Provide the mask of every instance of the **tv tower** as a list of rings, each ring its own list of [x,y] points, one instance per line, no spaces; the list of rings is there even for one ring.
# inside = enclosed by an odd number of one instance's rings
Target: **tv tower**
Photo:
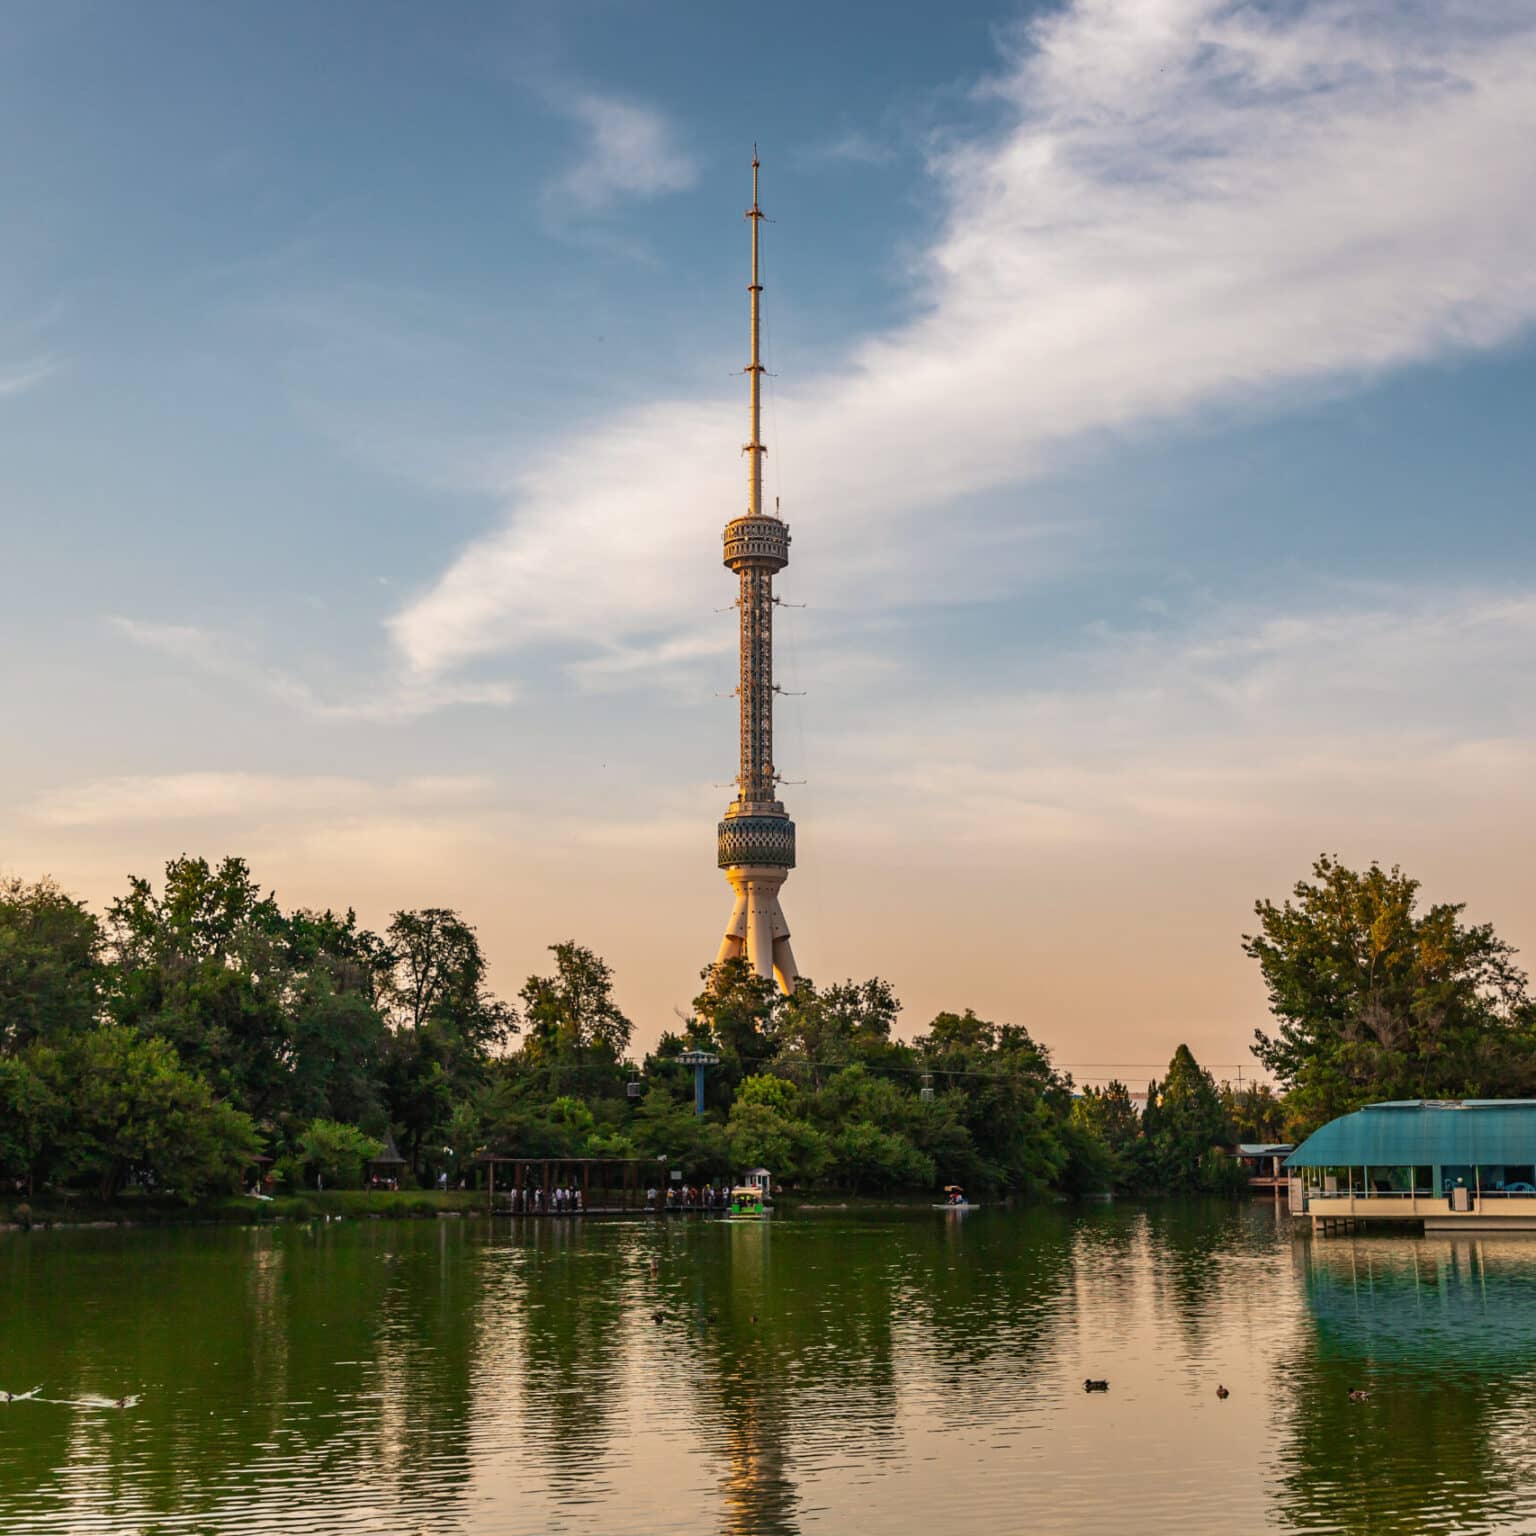
[[[749,455],[748,505],[745,514],[730,521],[724,529],[724,565],[738,576],[740,756],[737,794],[718,826],[718,861],[735,891],[734,908],[717,956],[717,964],[742,955],[760,978],[774,977],[783,993],[794,992],[797,970],[778,893],[795,861],[795,827],[776,795],[779,778],[773,761],[773,607],[773,575],[788,565],[790,534],[779,515],[763,511],[761,407],[760,303],[762,291],[759,263],[760,227],[763,217],[758,198],[759,163],[754,145],[752,206],[745,214],[751,224],[752,256],[750,303],[751,360],[746,369],[750,380],[750,438],[742,450]]]

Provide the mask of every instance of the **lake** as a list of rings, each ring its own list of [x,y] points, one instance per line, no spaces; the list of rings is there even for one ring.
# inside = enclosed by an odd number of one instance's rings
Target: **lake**
[[[0,1234],[0,1390],[43,1389],[38,1400],[0,1404],[0,1531],[30,1533],[600,1533],[965,1532],[1536,1531],[1536,1237],[1308,1237],[1269,1203],[975,1210],[804,1210],[752,1225],[707,1219],[349,1221],[262,1229],[190,1228]],[[1108,1378],[1108,1393],[1084,1393],[1087,1376]]]

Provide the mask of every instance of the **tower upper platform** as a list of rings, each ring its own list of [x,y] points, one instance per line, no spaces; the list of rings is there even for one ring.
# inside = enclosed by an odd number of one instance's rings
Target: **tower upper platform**
[[[723,563],[735,573],[751,568],[776,572],[786,567],[789,560],[790,535],[788,525],[776,517],[748,513],[729,522],[725,527],[723,535],[724,548]]]

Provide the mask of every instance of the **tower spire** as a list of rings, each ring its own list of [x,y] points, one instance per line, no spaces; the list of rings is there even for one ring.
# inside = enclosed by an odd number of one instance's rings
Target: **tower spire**
[[[762,498],[761,381],[761,310],[759,161],[756,144],[753,150],[753,202],[746,214],[752,228],[750,307],[750,439],[742,448],[750,457],[747,510],[724,529],[724,564],[738,577],[740,754],[737,794],[718,827],[718,861],[736,892],[735,905],[716,963],[741,956],[761,978],[774,977],[785,992],[793,991],[798,974],[778,893],[795,861],[795,827],[777,798],[778,777],[773,760],[773,576],[788,564],[790,535],[776,511],[765,514]]]
[[[750,378],[750,439],[744,449],[750,456],[748,516],[762,516],[762,457],[766,451],[761,434],[761,381],[764,370],[761,360],[760,331],[762,285],[760,277],[760,225],[764,216],[759,205],[759,163],[757,145],[754,143],[752,164],[753,178],[753,204],[745,215],[751,222],[751,282],[749,286],[751,358],[746,370]]]

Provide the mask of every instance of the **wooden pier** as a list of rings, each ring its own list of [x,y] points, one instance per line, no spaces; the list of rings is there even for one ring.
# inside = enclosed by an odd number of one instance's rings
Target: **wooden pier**
[[[668,1165],[665,1159],[581,1158],[528,1158],[485,1153],[475,1160],[487,1170],[487,1213],[535,1217],[550,1216],[648,1214],[667,1214]],[[557,1211],[552,1208],[551,1191],[561,1188],[580,1192],[580,1207]],[[498,1213],[498,1193],[502,1202]]]

